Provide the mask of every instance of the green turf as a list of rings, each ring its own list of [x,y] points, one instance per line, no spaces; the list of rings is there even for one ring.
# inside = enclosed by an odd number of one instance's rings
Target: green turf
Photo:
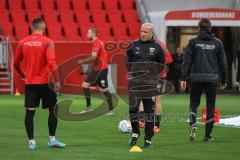
[[[60,120],[57,133],[57,138],[66,143],[67,147],[64,149],[50,149],[46,147],[48,134],[47,123],[47,111],[40,109],[37,111],[35,119],[35,137],[37,141],[38,149],[35,151],[29,151],[27,147],[27,140],[23,120],[24,118],[23,97],[5,96],[0,97],[0,160],[14,160],[12,159],[25,160],[84,160],[139,160],[143,159],[148,160],[203,160],[234,160],[239,159],[240,155],[239,147],[240,143],[239,128],[224,127],[218,126],[214,128],[214,135],[215,141],[211,143],[205,143],[202,141],[204,129],[203,125],[199,125],[197,140],[194,142],[189,142],[188,137],[189,128],[187,122],[169,122],[165,120],[161,125],[161,132],[155,135],[153,139],[153,149],[149,150],[143,150],[143,153],[129,153],[128,141],[131,134],[122,134],[118,132],[117,127],[119,121],[124,117],[127,112],[127,106],[122,100],[116,111],[116,116],[104,116],[85,122],[69,122]],[[186,115],[188,110],[188,95],[177,95],[171,94],[163,97],[164,112],[171,116],[172,113]],[[217,101],[217,107],[221,108],[221,115],[240,115],[240,105],[239,96],[233,95],[219,95]],[[70,97],[76,100],[72,109],[78,111],[78,106],[85,106],[85,101],[74,96],[60,96],[59,100]],[[143,144],[143,135],[138,143],[141,148]],[[201,107],[205,106],[204,97],[203,98]],[[97,104],[96,100],[93,104]]]

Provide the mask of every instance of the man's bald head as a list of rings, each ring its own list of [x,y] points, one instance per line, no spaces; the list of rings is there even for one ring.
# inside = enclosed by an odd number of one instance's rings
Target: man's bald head
[[[144,41],[148,41],[152,39],[154,32],[154,25],[151,23],[144,23],[141,28],[141,40]]]

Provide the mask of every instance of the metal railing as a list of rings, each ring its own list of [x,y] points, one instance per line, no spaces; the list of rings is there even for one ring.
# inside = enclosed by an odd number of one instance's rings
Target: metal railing
[[[13,54],[12,45],[9,37],[6,37],[0,36],[0,62],[1,68],[0,66],[1,72],[4,72],[9,80],[10,86],[10,90],[11,94],[13,94],[14,88],[14,76],[13,57],[14,59]]]
[[[12,46],[12,44],[10,40],[10,37],[7,37],[6,40],[7,45],[8,59],[8,65],[9,63],[8,68],[9,66],[8,71],[10,71],[10,82],[11,90],[11,94],[13,94],[14,90],[14,80],[13,82],[14,78],[14,68],[13,64],[14,58]]]

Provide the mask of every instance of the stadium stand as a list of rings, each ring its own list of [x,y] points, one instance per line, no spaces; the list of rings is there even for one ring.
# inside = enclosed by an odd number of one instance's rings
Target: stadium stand
[[[46,20],[47,30],[46,35],[52,38],[56,41],[73,41],[86,40],[86,34],[89,27],[95,27],[99,29],[99,35],[104,41],[115,40],[123,40],[136,38],[139,34],[140,30],[140,24],[135,5],[135,0],[0,0],[0,25],[2,26],[4,35],[9,35],[12,40],[18,41],[26,35],[29,34],[31,21],[36,17],[42,17]]]

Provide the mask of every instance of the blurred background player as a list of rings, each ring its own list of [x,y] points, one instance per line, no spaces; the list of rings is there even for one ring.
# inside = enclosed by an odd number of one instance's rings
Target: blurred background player
[[[55,139],[55,135],[57,126],[57,119],[55,110],[57,101],[56,96],[57,96],[56,92],[58,92],[60,88],[60,84],[58,74],[54,72],[56,70],[57,66],[55,58],[54,44],[52,40],[44,36],[45,26],[43,19],[39,18],[35,18],[32,22],[31,28],[33,33],[25,38],[19,42],[15,55],[14,64],[15,68],[22,78],[25,79],[25,104],[26,110],[25,121],[25,125],[27,133],[29,140],[29,149],[36,150],[36,142],[34,138],[34,124],[33,120],[35,112],[38,107],[41,99],[42,101],[42,108],[44,109],[48,108],[49,110],[48,124],[49,130],[49,136],[48,147],[65,147],[65,144]],[[54,91],[50,87],[49,82],[50,76],[53,72],[55,82],[54,87]],[[20,65],[24,60],[24,69],[23,71]]]
[[[109,91],[108,86],[108,82],[107,78],[108,72],[108,59],[107,54],[104,48],[104,43],[98,37],[98,32],[96,28],[93,28],[89,29],[87,34],[88,40],[92,41],[92,52],[91,56],[83,60],[79,60],[78,62],[80,65],[87,64],[89,65],[87,66],[92,68],[91,69],[90,73],[85,75],[85,78],[83,83],[82,84],[83,90],[86,100],[86,104],[87,104],[86,108],[86,112],[90,112],[91,110],[91,99],[90,86],[92,85],[96,85],[96,84],[102,89],[103,93],[105,96],[108,104],[109,110],[110,112],[106,115],[110,115],[114,114],[112,110],[113,110],[112,97]]]
[[[127,68],[129,72],[128,86],[129,94],[129,111],[130,119],[133,131],[133,133],[129,143],[130,146],[134,146],[137,142],[140,136],[139,123],[139,113],[138,115],[140,101],[142,101],[146,117],[145,120],[145,129],[144,144],[144,148],[151,148],[151,140],[154,134],[153,127],[154,129],[154,116],[155,104],[154,99],[157,95],[153,93],[151,89],[156,89],[156,85],[152,81],[157,81],[158,83],[159,75],[164,67],[165,61],[165,57],[164,52],[160,44],[153,39],[154,29],[153,24],[149,23],[143,23],[141,30],[141,39],[131,42],[127,50]],[[156,72],[147,68],[148,65],[151,69],[155,69],[150,67],[155,64],[157,64]],[[146,90],[153,95],[144,95]],[[137,95],[138,93],[144,93],[138,97]],[[151,81],[147,81],[150,77]],[[147,86],[155,86],[152,88]],[[134,89],[138,87],[140,89]]]
[[[189,113],[190,119],[190,140],[195,140],[197,127],[196,123],[197,109],[199,105],[202,92],[205,91],[206,95],[206,107],[207,109],[206,124],[204,141],[213,141],[212,133],[214,122],[214,115],[216,96],[218,84],[220,80],[220,89],[225,89],[227,80],[227,64],[224,47],[221,41],[215,37],[211,30],[211,22],[206,18],[204,18],[199,21],[199,25],[200,31],[197,37],[190,40],[185,53],[184,58],[182,71],[181,78],[181,84],[182,88],[186,89],[186,81],[188,76],[190,76],[190,109]]]
[[[154,118],[154,132],[156,133],[160,131],[160,124],[162,116],[163,108],[162,110],[161,96],[159,95],[157,95],[155,101],[156,99],[155,103]],[[165,54],[165,64],[167,65],[173,62],[173,60],[171,54],[168,49],[165,43],[160,39],[156,39],[156,43],[157,41],[161,46]],[[160,74],[160,79],[163,81],[165,81],[167,76],[167,69],[165,68]],[[145,124],[143,116],[141,116],[141,118],[139,122],[139,126],[140,128],[144,128],[145,126]],[[141,101],[139,109],[140,115],[143,115],[144,111],[143,105]]]

